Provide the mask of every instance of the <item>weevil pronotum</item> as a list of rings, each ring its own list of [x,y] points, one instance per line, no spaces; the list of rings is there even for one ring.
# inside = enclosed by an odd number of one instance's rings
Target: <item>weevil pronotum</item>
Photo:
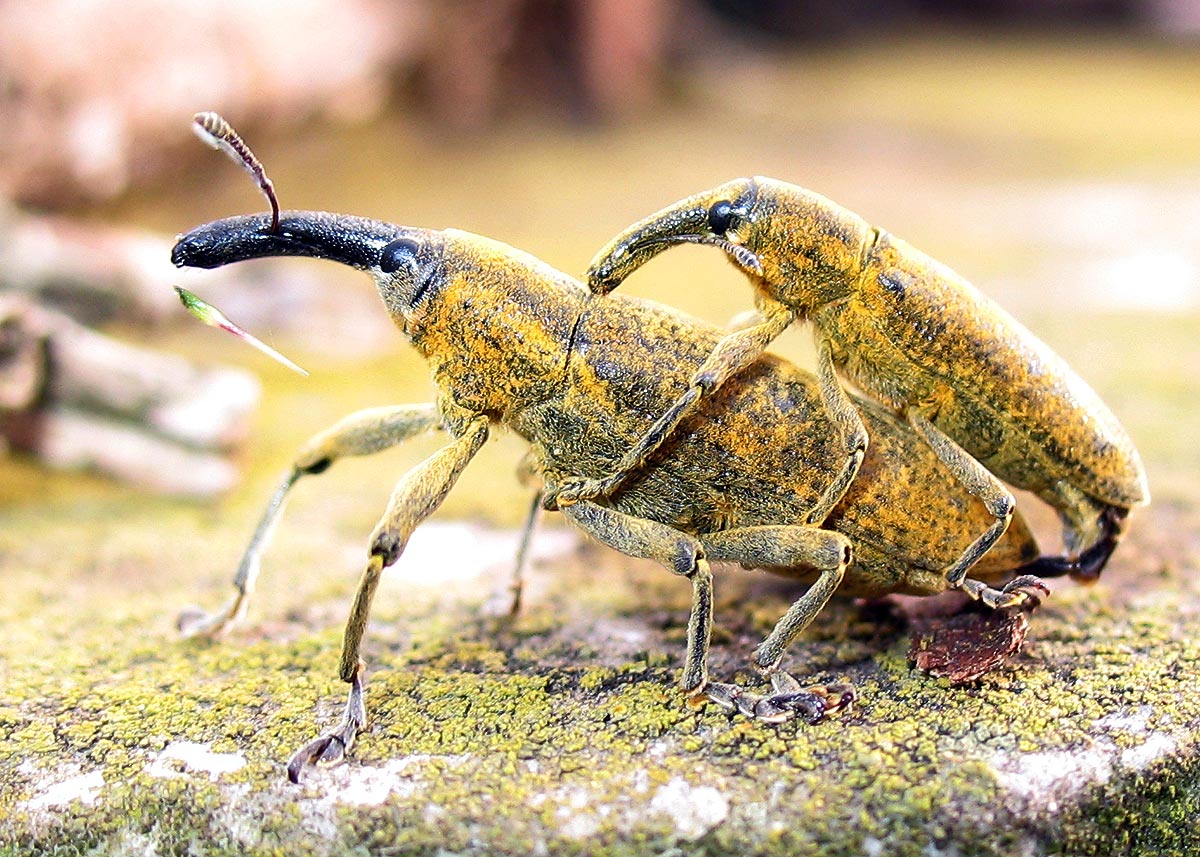
[[[249,551],[253,567],[289,492],[302,475],[321,473],[340,457],[373,453],[425,431],[444,430],[450,441],[402,477],[369,541],[369,554],[345,631],[339,673],[351,688],[341,723],[297,752],[287,767],[294,781],[308,764],[340,761],[365,723],[363,633],[380,574],[400,557],[413,529],[437,508],[497,423],[529,441],[532,466],[549,491],[571,476],[596,477],[610,471],[652,418],[674,400],[721,338],[720,330],[655,303],[631,298],[592,299],[582,284],[509,246],[467,232],[403,227],[364,218],[317,212],[284,212],[276,230],[264,215],[228,218],[199,227],[179,239],[171,257],[177,265],[206,268],[267,256],[303,256],[336,261],[370,273],[392,318],[427,361],[439,390],[437,404],[386,407],[355,413],[304,446],[274,495]],[[990,520],[990,513],[955,480],[913,429],[870,401],[852,400],[873,439],[855,479],[819,527],[806,523],[813,505],[844,462],[843,448],[824,407],[817,380],[781,359],[764,354],[702,402],[619,489],[597,502],[582,500],[560,510],[580,530],[625,554],[656,560],[691,583],[693,596],[681,682],[683,690],[764,720],[779,721],[799,714],[813,721],[850,703],[854,693],[844,685],[807,688],[780,668],[786,648],[834,594],[939,593],[950,585],[943,570]],[[808,585],[752,656],[755,667],[771,684],[764,696],[708,679],[706,665],[713,605],[712,560],[767,568]],[[991,604],[1036,604],[1045,587],[1021,570],[1036,560],[1038,546],[1017,514],[1006,531],[972,569],[971,592]],[[238,573],[236,611],[253,583]],[[219,629],[233,616],[229,609],[204,625]]]
[[[1095,580],[1118,542],[1129,508],[1149,501],[1143,464],[1125,430],[1090,387],[1032,333],[954,272],[911,246],[816,193],[770,178],[737,179],[683,200],[625,229],[594,257],[587,275],[592,292],[606,295],[643,263],[675,243],[698,243],[719,246],[754,285],[758,314],[755,322],[724,337],[691,380],[690,388],[662,413],[653,428],[632,444],[614,470],[602,477],[569,481],[549,503],[599,498],[618,488],[710,393],[764,351],[769,342],[796,320],[808,320],[815,328],[822,397],[844,447],[844,464],[808,517],[817,524],[855,477],[870,435],[837,377],[838,370],[866,393],[904,417],[966,489],[985,503],[992,518],[976,540],[945,571],[958,583],[1008,526],[1015,499],[1000,479],[1036,494],[1057,511],[1064,525],[1065,556],[1046,556],[1030,569],[1041,575]]]

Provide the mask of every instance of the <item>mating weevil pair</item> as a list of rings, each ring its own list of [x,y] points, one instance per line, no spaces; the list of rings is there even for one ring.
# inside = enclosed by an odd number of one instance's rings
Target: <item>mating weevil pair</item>
[[[307,256],[340,262],[370,273],[392,318],[429,364],[440,393],[435,405],[385,407],[356,413],[311,440],[296,458],[270,502],[237,576],[237,596],[223,612],[191,621],[192,630],[219,631],[242,611],[267,539],[291,489],[302,476],[322,472],[340,457],[374,453],[427,430],[445,430],[451,441],[403,476],[370,540],[367,564],[347,624],[339,674],[352,688],[339,726],[297,751],[288,768],[294,780],[308,764],[341,760],[366,721],[361,642],[381,571],[399,558],[413,529],[437,508],[496,423],[505,425],[529,442],[532,464],[552,505],[584,532],[628,555],[653,559],[691,582],[693,596],[681,682],[683,690],[771,722],[800,714],[813,721],[848,704],[854,693],[844,686],[805,688],[780,667],[788,646],[835,593],[871,597],[889,593],[934,594],[956,587],[996,608],[1034,604],[1045,588],[1034,575],[1095,574],[1113,547],[1124,510],[1145,495],[1135,454],[1103,405],[1064,367],[1068,384],[1041,392],[1042,399],[1061,398],[1061,419],[1108,424],[1138,477],[1126,494],[1097,500],[1100,533],[1078,557],[1042,557],[1020,512],[992,501],[990,475],[955,444],[944,411],[903,420],[905,397],[882,395],[889,408],[841,390],[833,368],[842,352],[823,344],[819,378],[762,352],[782,317],[733,336],[653,302],[617,296],[596,300],[581,284],[512,247],[466,232],[426,230],[317,211],[216,220],[181,237],[172,253],[176,265],[208,268],[264,256]],[[752,662],[773,688],[764,696],[708,679],[706,667],[713,603],[712,560],[765,568],[808,585],[754,653]],[[624,273],[670,240],[719,243],[757,276],[787,268],[789,248],[781,242],[747,251],[728,227],[712,239],[657,235],[618,243],[613,258]],[[1000,436],[1041,437],[986,396],[980,397]],[[974,330],[962,318],[942,327],[945,336],[968,335],[983,343],[956,345],[986,357],[990,332],[976,316]],[[1076,477],[1059,465],[1048,482],[1067,486],[1049,497],[1094,497],[1093,478]],[[710,204],[702,215],[714,230],[723,224],[724,208]],[[995,370],[1028,387],[1037,385],[1007,364]],[[901,360],[923,365],[924,356],[894,348]],[[949,301],[937,309],[952,316],[960,305]],[[896,388],[897,384],[863,385],[869,392]],[[1103,473],[1104,458],[1084,463]],[[831,205],[830,214],[858,222]],[[1036,354],[1050,354],[1029,337]],[[832,263],[821,274],[835,281]],[[1057,449],[1057,435],[1041,441]]]

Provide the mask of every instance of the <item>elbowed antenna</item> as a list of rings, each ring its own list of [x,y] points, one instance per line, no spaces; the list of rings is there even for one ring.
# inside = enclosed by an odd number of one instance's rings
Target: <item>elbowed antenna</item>
[[[207,111],[195,114],[193,118],[193,129],[197,136],[213,148],[224,152],[233,160],[244,168],[254,179],[271,206],[272,216],[272,232],[279,231],[280,208],[273,184],[267,175],[263,166],[241,137],[228,122],[216,112]]]

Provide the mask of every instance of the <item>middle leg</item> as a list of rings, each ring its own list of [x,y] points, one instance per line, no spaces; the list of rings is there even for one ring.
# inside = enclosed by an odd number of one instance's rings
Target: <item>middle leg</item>
[[[818,572],[817,578],[778,621],[771,632],[756,649],[753,656],[754,667],[771,682],[773,693],[764,696],[748,693],[732,684],[712,684],[708,696],[718,703],[752,717],[769,722],[782,722],[800,713],[811,723],[819,721],[829,711],[847,707],[854,699],[853,689],[846,684],[805,687],[780,667],[784,655],[792,642],[813,620],[839,586],[853,557],[850,541],[842,534],[805,525],[767,525],[732,529],[702,536],[702,541],[710,559],[731,561],[750,566],[778,567],[811,567]]]
[[[693,602],[689,620],[687,652],[680,686],[692,696],[706,693],[711,700],[757,718],[777,723],[801,712],[813,723],[827,711],[844,707],[854,698],[848,686],[802,690],[800,684],[777,668],[789,644],[812,620],[838,586],[851,560],[850,542],[840,534],[803,525],[751,527],[695,537],[662,523],[632,516],[585,500],[562,509],[563,513],[585,532],[626,555],[656,560],[675,573],[688,578],[693,584]],[[712,577],[708,558],[771,566],[809,566],[819,569],[818,579],[794,604],[754,653],[755,666],[771,680],[775,693],[767,697],[756,697],[733,685],[708,683],[707,662],[713,607]]]

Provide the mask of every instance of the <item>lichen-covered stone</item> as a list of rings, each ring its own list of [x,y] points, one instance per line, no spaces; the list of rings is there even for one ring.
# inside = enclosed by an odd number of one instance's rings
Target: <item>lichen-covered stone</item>
[[[903,630],[865,621],[851,602],[829,609],[796,647],[790,663],[818,681],[855,681],[861,699],[853,710],[816,725],[769,726],[686,704],[674,688],[689,593],[662,570],[546,532],[528,611],[509,626],[478,620],[476,608],[499,578],[490,557],[456,559],[461,527],[431,525],[427,547],[441,549],[460,586],[450,594],[402,564],[384,586],[369,639],[371,724],[346,766],[313,772],[300,787],[286,783],[281,765],[290,752],[335,718],[343,689],[334,678],[340,634],[329,593],[268,582],[247,628],[218,643],[177,641],[169,628],[169,609],[190,584],[161,576],[157,559],[134,548],[130,534],[168,526],[175,546],[170,563],[189,569],[207,563],[209,526],[185,510],[146,510],[123,521],[122,548],[102,549],[97,507],[81,526],[77,548],[95,551],[93,565],[43,565],[45,547],[3,531],[4,579],[16,582],[1,609],[5,636],[0,853],[347,853],[637,853],[792,854],[819,847],[826,854],[994,854],[1183,852],[1196,840],[1200,646],[1189,629],[1199,611],[1195,580],[1197,511],[1173,504],[1144,514],[1101,585],[1091,589],[1063,584],[1033,617],[1028,648],[1009,666],[961,688],[911,669]],[[731,570],[721,576],[719,617],[729,634],[713,651],[715,676],[745,675],[745,655],[791,594],[778,582]],[[1171,562],[1139,542],[1138,532],[1176,532]],[[330,555],[275,560],[317,575]]]

